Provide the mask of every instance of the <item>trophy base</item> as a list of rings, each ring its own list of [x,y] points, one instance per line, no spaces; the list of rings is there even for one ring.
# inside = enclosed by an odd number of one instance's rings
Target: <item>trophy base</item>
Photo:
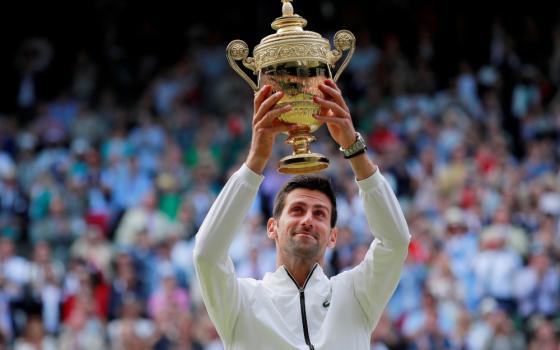
[[[295,154],[282,158],[278,163],[278,172],[285,174],[300,174],[315,173],[327,168],[329,164],[329,160],[324,156],[320,154],[314,153],[307,153],[303,154]]]

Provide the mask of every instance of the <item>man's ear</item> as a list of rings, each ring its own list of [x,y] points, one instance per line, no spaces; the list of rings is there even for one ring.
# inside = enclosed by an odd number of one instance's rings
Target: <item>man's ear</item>
[[[275,240],[277,237],[277,224],[275,219],[273,218],[269,218],[267,224],[267,234],[270,239]]]
[[[334,248],[336,244],[336,241],[338,232],[338,228],[336,227],[335,227],[331,229],[331,232],[327,246],[329,248]]]

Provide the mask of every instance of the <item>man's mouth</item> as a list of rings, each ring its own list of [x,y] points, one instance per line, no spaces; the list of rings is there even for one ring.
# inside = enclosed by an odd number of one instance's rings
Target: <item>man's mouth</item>
[[[309,232],[297,232],[292,236],[298,236],[296,235],[304,236],[312,238],[316,240],[317,239],[313,233]]]

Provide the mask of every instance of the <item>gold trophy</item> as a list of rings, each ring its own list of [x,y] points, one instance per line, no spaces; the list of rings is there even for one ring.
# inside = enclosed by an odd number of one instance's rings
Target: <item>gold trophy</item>
[[[274,91],[284,91],[284,96],[277,105],[292,104],[292,110],[279,117],[282,121],[298,125],[288,135],[286,143],[292,145],[293,153],[280,159],[278,166],[278,172],[290,174],[299,174],[317,172],[328,167],[329,160],[323,155],[311,152],[308,145],[316,139],[312,134],[322,125],[312,116],[319,112],[320,107],[313,102],[313,96],[325,97],[317,86],[326,79],[331,78],[336,82],[348,64],[355,49],[355,37],[350,31],[342,30],[336,33],[333,40],[335,48],[331,50],[329,41],[317,33],[303,29],[307,23],[305,19],[295,13],[290,0],[283,0],[282,16],[272,22],[271,27],[278,32],[263,38],[253,51],[253,57],[248,57],[249,51],[248,45],[242,40],[232,40],[226,48],[228,63],[256,92],[264,85],[271,85]],[[240,67],[235,61],[242,61],[243,65],[259,77],[257,85]],[[331,72],[344,51],[348,51],[346,57],[333,78]]]

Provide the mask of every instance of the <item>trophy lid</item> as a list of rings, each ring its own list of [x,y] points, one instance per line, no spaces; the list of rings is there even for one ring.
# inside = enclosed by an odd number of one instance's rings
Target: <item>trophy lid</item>
[[[283,5],[282,8],[282,17],[277,18],[270,26],[279,33],[290,31],[295,31],[302,32],[304,27],[307,25],[307,21],[302,17],[296,14],[294,14],[294,10],[290,0],[282,0]]]
[[[282,16],[277,18],[272,22],[271,27],[278,32],[267,36],[261,40],[260,44],[256,45],[254,49],[254,60],[256,73],[265,67],[282,63],[293,62],[307,66],[316,66],[321,63],[333,65],[330,53],[330,42],[317,33],[302,29],[306,26],[307,22],[304,18],[294,13],[294,10],[290,0],[282,0]]]

